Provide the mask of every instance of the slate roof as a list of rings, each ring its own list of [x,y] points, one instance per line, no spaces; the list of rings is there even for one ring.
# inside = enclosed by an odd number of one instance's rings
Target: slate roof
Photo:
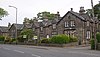
[[[32,28],[32,25],[34,24],[25,24],[24,26],[27,28]]]
[[[8,27],[2,26],[0,26],[1,33],[2,32],[8,32]]]
[[[37,28],[39,27],[39,23],[38,22],[34,22],[34,27]]]
[[[78,18],[83,21],[87,21],[87,20],[91,22],[95,21],[89,17],[91,16],[89,16],[89,15],[84,13],[82,14],[72,11],[68,11],[58,22],[57,24],[69,13],[70,13]]]
[[[70,13],[75,16],[79,19],[85,22],[87,21],[92,22],[97,21],[95,22],[99,21],[96,19],[92,19],[88,14],[84,13],[80,14],[82,13],[78,13],[73,11],[69,11],[62,17],[59,18],[61,19],[57,19],[45,21],[39,23],[39,22],[34,23],[36,27],[42,27],[40,26],[44,27],[51,26],[53,24],[57,24],[65,17],[66,17],[67,14]]]
[[[19,30],[23,29],[24,25],[22,24],[14,24],[15,28],[16,26],[18,30]]]

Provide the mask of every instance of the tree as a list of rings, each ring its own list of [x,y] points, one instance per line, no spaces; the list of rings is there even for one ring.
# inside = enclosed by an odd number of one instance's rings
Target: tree
[[[24,23],[31,24],[34,22],[35,18],[35,17],[30,19],[26,17],[24,19]]]
[[[32,39],[33,35],[33,33],[32,29],[23,29],[21,32],[22,37],[24,35],[28,36],[27,37],[27,40]]]
[[[51,20],[56,18],[56,14],[44,11],[45,12],[40,12],[37,14],[37,18],[42,19],[40,20],[47,19]]]
[[[92,17],[93,17],[92,14],[92,9],[87,9],[86,11],[86,15],[87,14]]]
[[[0,8],[0,19],[3,17],[7,16],[8,14],[9,13],[2,8]]]
[[[100,18],[100,3],[98,4],[97,4],[93,7],[94,9],[94,16],[98,18],[99,20]],[[88,9],[86,10],[87,12],[86,13],[90,15],[92,17],[93,17],[92,14],[92,9]]]
[[[100,2],[98,5],[97,3],[94,7],[94,11],[95,17],[98,17],[96,18],[100,19]]]

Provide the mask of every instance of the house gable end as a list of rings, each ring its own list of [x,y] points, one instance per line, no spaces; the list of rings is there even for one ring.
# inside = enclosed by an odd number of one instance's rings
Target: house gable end
[[[61,22],[61,20],[63,20],[69,13],[81,20],[84,21],[86,21],[83,17],[76,14],[74,13],[76,12],[68,11],[57,23],[58,26],[59,22]]]

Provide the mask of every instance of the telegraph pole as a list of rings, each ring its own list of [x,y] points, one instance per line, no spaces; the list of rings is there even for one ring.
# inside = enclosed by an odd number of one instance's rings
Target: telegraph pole
[[[93,0],[91,0],[91,4],[92,10],[92,16],[93,20],[94,20],[94,25],[93,24],[94,29],[94,33],[95,45],[95,49],[96,51],[96,46],[97,42],[96,37],[96,23],[94,15],[94,11],[93,4]]]

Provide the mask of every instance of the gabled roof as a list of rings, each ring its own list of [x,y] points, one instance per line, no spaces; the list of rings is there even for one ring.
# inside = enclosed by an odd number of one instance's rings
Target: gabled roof
[[[22,24],[14,24],[15,28],[16,26],[18,30],[19,30],[23,29],[24,25]]]
[[[12,24],[10,28],[9,28],[10,30],[12,26],[14,26],[18,29],[16,30],[20,30],[23,29],[24,25],[22,24]]]
[[[8,27],[4,26],[0,26],[1,33],[2,32],[8,32]]]
[[[34,24],[25,24],[24,26],[27,28],[32,28],[32,25]]]
[[[34,22],[34,27],[37,28],[39,27],[39,23],[38,22]]]
[[[57,24],[65,17],[66,17],[68,13],[70,13],[78,18],[83,21],[85,21],[90,20],[88,21],[93,22],[91,18],[89,17],[90,16],[84,13],[82,14],[72,11],[68,11],[58,22]]]

